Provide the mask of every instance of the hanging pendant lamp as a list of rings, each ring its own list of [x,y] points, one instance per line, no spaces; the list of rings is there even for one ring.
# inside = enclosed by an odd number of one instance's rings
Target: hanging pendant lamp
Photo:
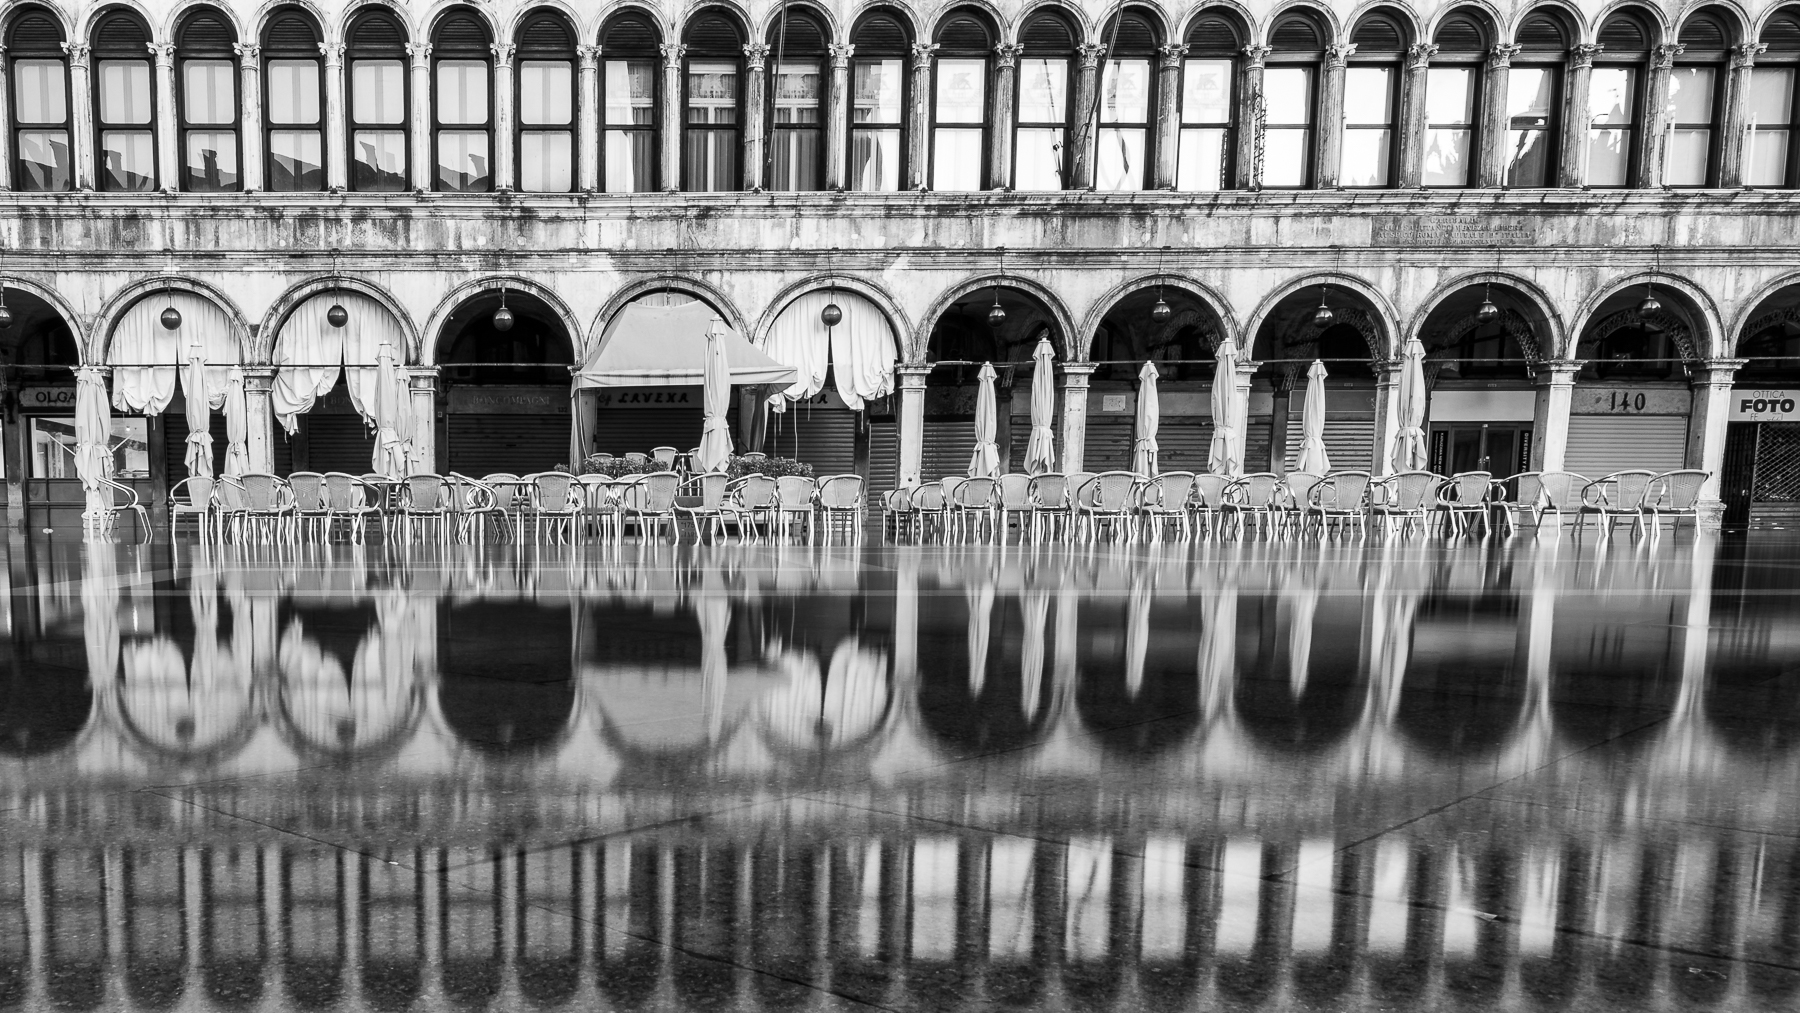
[[[177,329],[181,326],[183,318],[179,310],[174,306],[171,292],[165,285],[165,294],[169,301],[169,305],[163,310],[160,316],[161,325],[166,329],[172,331]]]
[[[348,322],[348,311],[341,303],[341,294],[334,285],[333,292],[334,301],[326,313],[326,319],[329,325],[335,328],[343,328]]]
[[[495,312],[492,318],[492,324],[497,331],[503,332],[510,331],[514,325],[515,319],[513,312],[506,305],[506,289],[503,285],[500,294],[501,302],[500,306]]]
[[[997,327],[1001,325],[1006,321],[1008,314],[999,301],[997,285],[992,292],[994,300],[987,313],[987,320],[990,326]]]
[[[1159,324],[1166,323],[1172,315],[1172,310],[1163,295],[1162,286],[1158,285],[1158,297],[1151,310],[1151,317],[1152,321]]]
[[[1640,316],[1648,316],[1661,310],[1662,305],[1654,294],[1653,283],[1647,283],[1645,297],[1638,305],[1637,310]]]
[[[1484,293],[1484,298],[1476,313],[1476,319],[1483,324],[1490,323],[1500,315],[1497,307],[1491,300],[1491,283]]]
[[[1312,320],[1314,326],[1322,329],[1332,324],[1335,320],[1335,314],[1326,301],[1326,290],[1322,285],[1321,290],[1321,301],[1318,307],[1313,313]]]
[[[827,305],[821,310],[821,322],[828,328],[834,327],[843,321],[843,313],[835,300],[835,284],[831,289]]]

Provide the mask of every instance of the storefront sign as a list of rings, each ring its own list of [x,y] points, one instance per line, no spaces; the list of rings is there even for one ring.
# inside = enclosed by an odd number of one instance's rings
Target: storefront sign
[[[1690,391],[1678,388],[1627,387],[1596,386],[1585,387],[1577,385],[1572,393],[1571,415],[1685,415],[1689,413],[1692,401]]]
[[[1431,422],[1531,422],[1534,417],[1536,396],[1533,390],[1441,389],[1431,393],[1429,416]]]
[[[1127,413],[1133,410],[1133,396],[1129,394],[1101,394],[1100,399],[1100,410],[1104,413]]]
[[[457,386],[450,389],[447,400],[447,409],[453,414],[521,414],[536,415],[569,414],[570,391],[566,388],[524,387],[519,386]],[[687,388],[668,388],[673,391],[681,391]]]
[[[1791,422],[1800,421],[1800,390],[1735,389],[1732,393],[1729,421],[1738,422]]]
[[[76,402],[76,386],[26,386],[19,389],[19,404],[22,409],[30,411],[61,410],[74,410]]]

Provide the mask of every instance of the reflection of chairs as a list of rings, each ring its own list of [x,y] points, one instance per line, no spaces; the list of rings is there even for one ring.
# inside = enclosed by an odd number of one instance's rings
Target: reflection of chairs
[[[1435,509],[1445,515],[1446,533],[1468,533],[1477,517],[1482,522],[1484,536],[1491,533],[1492,528],[1489,516],[1492,475],[1486,471],[1460,472],[1443,481],[1437,488]]]
[[[214,517],[214,492],[216,484],[212,478],[195,476],[181,480],[172,487],[169,494],[170,534],[173,539],[177,524],[185,517],[194,518],[199,533],[204,537],[213,537],[215,533],[211,529]]]
[[[1644,498],[1644,509],[1648,514],[1647,521],[1651,536],[1659,534],[1661,518],[1666,516],[1672,519],[1671,531],[1677,531],[1680,517],[1691,517],[1697,530],[1699,520],[1698,503],[1701,492],[1711,473],[1700,470],[1684,469],[1665,473],[1658,476],[1651,484]]]
[[[1615,472],[1589,482],[1582,490],[1582,504],[1578,512],[1577,531],[1587,516],[1594,516],[1602,537],[1607,537],[1618,520],[1628,516],[1634,520],[1634,531],[1641,528],[1644,518],[1644,505],[1652,483],[1658,476],[1656,472],[1639,469],[1629,469]]]
[[[821,519],[825,529],[825,539],[829,543],[834,521],[846,521],[846,538],[853,534],[859,542],[863,535],[864,520],[863,478],[855,474],[843,474],[824,477],[818,480],[816,496]]]
[[[1062,473],[1048,472],[1031,478],[1028,488],[1028,500],[1032,508],[1031,521],[1031,533],[1034,541],[1049,536],[1060,520],[1062,537],[1066,539],[1071,515],[1068,479]]]
[[[1140,510],[1152,541],[1161,540],[1164,529],[1171,520],[1175,522],[1182,540],[1191,540],[1193,533],[1189,500],[1193,493],[1196,475],[1183,471],[1162,472],[1144,482],[1140,493]]]
[[[1367,526],[1366,502],[1372,476],[1366,471],[1339,471],[1329,473],[1319,479],[1311,486],[1301,520],[1302,533],[1312,518],[1317,517],[1321,540],[1328,536],[1330,524],[1335,519],[1342,527],[1352,520],[1356,522],[1359,536],[1366,534]]]
[[[1370,513],[1380,521],[1384,532],[1395,530],[1402,535],[1416,520],[1422,531],[1428,523],[1430,510],[1435,506],[1435,493],[1443,479],[1434,473],[1427,471],[1408,471],[1385,476],[1370,483]]]

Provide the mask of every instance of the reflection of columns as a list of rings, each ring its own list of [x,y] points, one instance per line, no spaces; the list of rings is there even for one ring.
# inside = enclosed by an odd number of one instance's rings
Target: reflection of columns
[[[514,61],[515,45],[510,43],[490,44],[494,59],[494,145],[491,162],[493,168],[492,188],[497,191],[515,189],[514,126]]]
[[[345,89],[343,70],[344,43],[319,43],[319,49],[324,59],[325,71],[325,150],[323,154],[328,186],[333,189],[347,188],[348,167]]]
[[[663,58],[664,79],[660,100],[659,146],[661,154],[661,188],[666,191],[675,191],[681,187],[681,99],[683,88],[683,62],[687,47],[681,44],[663,43],[660,47]]]
[[[1336,188],[1339,184],[1344,123],[1345,76],[1347,59],[1356,49],[1355,44],[1334,44],[1327,48],[1324,72],[1321,84],[1318,115],[1319,138],[1313,177],[1319,189]]]
[[[1155,159],[1151,184],[1153,189],[1169,189],[1174,187],[1177,169],[1177,154],[1179,142],[1181,79],[1183,62],[1190,48],[1185,43],[1159,46],[1158,77],[1156,89],[1158,100],[1154,145]]]
[[[1255,373],[1263,362],[1237,358],[1234,362],[1235,404],[1239,417],[1235,420],[1235,437],[1237,445],[1234,449],[1234,455],[1243,471],[1251,471],[1246,462],[1249,396]]]
[[[1257,190],[1261,188],[1264,113],[1263,86],[1265,62],[1272,48],[1263,44],[1245,47],[1236,119],[1241,128],[1237,131],[1236,184],[1241,189]]]
[[[147,48],[154,58],[156,75],[154,85],[157,114],[155,129],[157,153],[158,185],[166,190],[179,190],[180,186],[173,58],[174,44],[148,43]]]
[[[75,189],[92,189],[95,184],[95,149],[92,117],[93,103],[91,93],[90,46],[82,44],[63,43],[62,47],[68,57],[73,135],[70,140],[73,168],[73,185]],[[9,152],[7,159],[6,185],[11,185],[10,176],[11,156]],[[10,82],[6,82],[7,96],[10,97]]]
[[[1561,160],[1557,182],[1562,187],[1579,187],[1585,182],[1587,166],[1586,145],[1590,114],[1589,108],[1591,75],[1594,58],[1604,47],[1598,44],[1581,44],[1569,49],[1565,79],[1565,93],[1562,108]]]
[[[411,458],[416,469],[423,471],[444,471],[444,463],[438,456],[436,434],[436,400],[439,371],[437,366],[413,367],[409,370],[409,386],[413,415],[413,434]]]
[[[429,43],[415,42],[407,44],[406,49],[411,58],[412,89],[410,114],[411,124],[411,168],[412,184],[417,189],[432,190],[431,101],[430,61],[432,47]]]
[[[929,178],[928,165],[930,154],[929,134],[931,115],[931,71],[933,54],[938,48],[937,44],[915,43],[911,46],[912,62],[912,84],[906,134],[908,147],[905,161],[906,169],[905,188],[914,190],[923,188]]]
[[[1398,171],[1397,187],[1414,188],[1421,186],[1424,139],[1426,128],[1426,91],[1430,59],[1439,51],[1434,44],[1415,44],[1409,47],[1407,59],[1396,142]]]
[[[1747,43],[1732,47],[1730,53],[1729,74],[1725,82],[1726,89],[1722,102],[1722,133],[1720,145],[1719,185],[1723,188],[1742,187],[1745,134],[1748,127],[1748,98],[1753,66],[1757,56],[1768,49],[1764,43]]]
[[[1686,49],[1683,44],[1665,44],[1654,47],[1645,91],[1645,106],[1641,116],[1645,127],[1640,146],[1641,155],[1638,186],[1645,188],[1658,188],[1664,185],[1669,133],[1672,125],[1669,103],[1673,60]]]
[[[1684,467],[1707,471],[1709,475],[1702,488],[1700,499],[1707,526],[1716,527],[1720,520],[1720,481],[1723,462],[1733,376],[1746,360],[1739,359],[1712,359],[1694,365],[1691,384],[1692,402]]]
[[[237,43],[232,46],[240,62],[241,127],[243,142],[241,146],[241,188],[246,192],[265,188],[262,158],[262,142],[263,132],[261,114],[262,90],[260,84],[260,45]]]
[[[1066,474],[1082,471],[1084,464],[1085,438],[1089,380],[1096,367],[1090,363],[1067,363],[1056,368],[1062,382],[1062,430],[1063,444],[1061,450],[1062,471]]]
[[[897,369],[900,393],[899,446],[899,466],[898,485],[903,488],[915,487],[920,484],[922,467],[923,417],[926,383],[931,368],[927,366],[902,366]]]
[[[273,473],[273,423],[270,398],[276,370],[271,367],[243,367],[243,390],[245,401],[247,432],[247,448],[250,472]]]
[[[751,43],[743,47],[745,66],[743,153],[743,189],[748,190],[760,189],[770,184],[763,177],[766,136],[769,132],[767,121],[767,62],[771,47],[761,43]]]
[[[577,136],[579,145],[577,191],[595,191],[598,187],[598,158],[600,133],[602,126],[599,104],[598,66],[600,46],[585,44],[576,47],[579,63],[578,118]]]
[[[855,46],[844,44],[833,44],[829,47],[830,75],[824,135],[825,151],[825,188],[829,190],[843,190],[847,184],[847,137],[850,99],[849,65]]]
[[[1507,150],[1507,133],[1509,122],[1507,115],[1508,87],[1511,60],[1522,48],[1516,44],[1502,43],[1494,47],[1487,56],[1485,63],[1485,77],[1480,88],[1481,108],[1477,111],[1480,148],[1476,153],[1474,186],[1493,187],[1503,184],[1503,168]]]
[[[1093,129],[1097,118],[1098,62],[1107,49],[1103,44],[1085,43],[1078,47],[1078,70],[1074,92],[1073,119],[1071,142],[1073,150],[1070,190],[1093,189],[1095,150]]]
[[[1392,472],[1392,453],[1400,424],[1397,390],[1403,363],[1399,360],[1378,360],[1372,364],[1376,377],[1375,420],[1372,472],[1376,477]]]
[[[995,69],[990,120],[992,127],[991,159],[988,174],[988,185],[994,189],[1009,189],[1012,184],[1013,143],[1015,127],[1015,95],[1017,84],[1017,60],[1023,49],[1023,45],[1003,43],[995,48]]]
[[[1541,471],[1561,471],[1564,467],[1573,387],[1583,362],[1553,359],[1536,363],[1534,376],[1536,387],[1533,427],[1534,440],[1530,456],[1530,469]]]

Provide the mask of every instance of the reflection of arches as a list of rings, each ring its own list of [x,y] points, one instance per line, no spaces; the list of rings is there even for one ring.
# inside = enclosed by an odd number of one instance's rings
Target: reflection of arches
[[[1141,760],[1185,742],[1202,721],[1199,683],[1194,677],[1194,659],[1198,656],[1200,636],[1183,600],[1150,607],[1140,686],[1132,687],[1128,681],[1130,636],[1104,637],[1093,635],[1082,637],[1077,654],[1080,675],[1076,682],[1075,703],[1087,729],[1107,752]],[[1080,603],[1076,623],[1081,630],[1127,630],[1132,607],[1124,598],[1087,598]]]
[[[799,756],[836,755],[853,751],[882,737],[893,705],[888,658],[849,637],[838,644],[823,670],[811,652],[788,651],[775,660],[776,666],[786,672],[788,681],[764,695],[758,704],[760,733],[773,751]]]
[[[1524,687],[1513,661],[1515,616],[1483,608],[1479,600],[1432,598],[1422,602],[1416,614],[1396,718],[1399,727],[1422,751],[1445,762],[1461,761],[1478,762],[1503,749],[1513,738],[1524,715],[1519,704]]]
[[[941,595],[919,599],[919,656],[942,659],[920,673],[918,708],[922,725],[954,749],[987,752],[1019,747],[1036,740],[1048,731],[1053,679],[1044,676],[1033,688],[1021,672],[1020,656],[1023,649],[1024,616],[1017,598],[1003,596],[989,607],[987,649],[981,659],[982,671],[971,671],[970,626],[983,621],[978,606],[959,596]]]
[[[1328,596],[1320,599],[1313,620],[1313,645],[1340,645],[1330,651],[1315,647],[1309,658],[1303,691],[1296,693],[1289,679],[1288,643],[1280,634],[1276,598],[1241,603],[1238,622],[1237,673],[1234,704],[1237,717],[1248,733],[1278,753],[1315,754],[1344,738],[1362,713],[1363,681],[1359,652],[1352,648],[1364,639],[1360,599]]]
[[[464,741],[480,749],[496,751],[549,748],[562,738],[573,715],[575,690],[570,669],[571,636],[568,612],[525,603],[478,602],[465,605],[447,605],[442,630],[508,630],[509,640],[501,649],[451,635],[441,644],[441,675],[437,691],[439,708],[450,728]]]
[[[197,643],[191,666],[174,639],[163,635],[151,641],[127,644],[122,651],[119,697],[120,721],[127,733],[154,754],[187,762],[211,762],[232,755],[255,733],[258,723],[250,685],[248,659],[234,659],[228,646]]]
[[[0,755],[19,757],[44,756],[69,746],[79,737],[92,712],[93,700],[89,673],[33,664],[15,666],[9,662],[0,681]]]
[[[341,660],[321,647],[296,616],[283,634],[278,652],[280,680],[275,702],[285,737],[303,754],[362,758],[389,753],[408,741],[423,712],[423,702],[409,666],[387,664],[395,659],[386,640],[403,632],[373,627],[358,646],[348,674]]]

